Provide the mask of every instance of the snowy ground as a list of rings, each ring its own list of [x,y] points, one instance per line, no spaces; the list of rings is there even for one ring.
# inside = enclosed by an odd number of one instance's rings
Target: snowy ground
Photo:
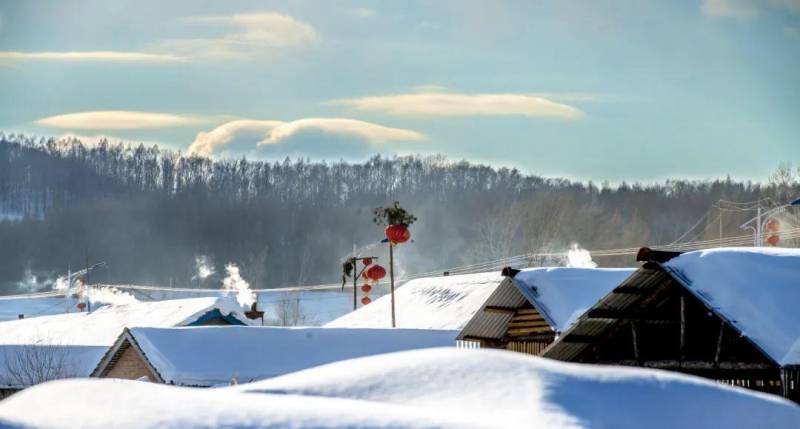
[[[568,364],[510,352],[483,350],[431,349],[388,354],[339,362],[251,384],[215,389],[192,389],[121,380],[73,380],[53,382],[28,389],[0,403],[0,420],[9,428],[36,427],[136,428],[263,427],[459,427],[507,428],[511,427],[704,428],[794,428],[800,420],[800,407],[782,399],[713,383],[699,378],[653,370]]]

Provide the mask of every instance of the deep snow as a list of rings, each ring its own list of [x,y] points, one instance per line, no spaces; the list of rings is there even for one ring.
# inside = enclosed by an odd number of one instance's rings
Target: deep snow
[[[341,360],[392,352],[424,348],[455,346],[456,331],[405,329],[359,329],[220,326],[204,326],[177,328],[130,328],[130,334],[167,384],[211,386],[229,384],[234,376],[241,383],[268,378]]]
[[[65,380],[33,387],[0,403],[0,418],[11,427],[63,428],[68,427],[103,428],[289,427],[300,428],[344,427],[472,427],[495,428],[525,427],[690,428],[792,428],[800,421],[800,407],[783,399],[714,383],[699,378],[654,370],[569,364],[516,353],[492,350],[428,349],[361,358],[339,362],[251,384],[215,389],[194,389],[118,380]]]

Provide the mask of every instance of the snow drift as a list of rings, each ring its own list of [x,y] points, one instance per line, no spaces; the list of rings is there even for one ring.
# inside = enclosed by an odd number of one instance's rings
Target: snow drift
[[[428,349],[368,357],[339,362],[251,384],[217,389],[192,389],[121,380],[73,380],[53,382],[28,389],[0,403],[0,418],[11,427],[59,428],[64,427],[106,428],[287,427],[305,428],[334,427],[556,427],[671,428],[692,427],[715,428],[791,428],[800,420],[800,407],[780,398],[717,384],[699,378],[653,370],[568,364],[516,353],[493,350]]]

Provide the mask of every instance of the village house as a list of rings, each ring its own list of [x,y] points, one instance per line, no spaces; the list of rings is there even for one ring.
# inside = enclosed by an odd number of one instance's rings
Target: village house
[[[456,275],[448,275],[415,279],[408,281],[395,291],[396,328],[435,329],[449,329],[460,330],[478,310],[486,299],[503,280],[501,273],[496,272]],[[341,328],[348,327],[391,328],[391,297],[386,295],[371,303],[326,324],[325,326]]]
[[[256,381],[342,360],[394,352],[435,347],[454,347],[457,331],[424,329],[295,328],[250,326],[236,327],[126,328],[91,374],[95,377],[131,379],[194,387],[209,387]]]
[[[220,325],[244,325],[250,322],[234,299],[209,297],[149,302],[137,302],[128,304],[103,306],[91,312],[71,313],[0,322],[0,399],[31,385],[55,378],[88,377],[105,353],[125,328],[137,326],[162,327]]]
[[[502,271],[506,276],[481,305],[479,309],[460,332],[458,339],[467,344],[472,343],[482,348],[498,348],[538,355],[575,321],[585,311],[632,273],[633,269],[605,269],[559,267],[555,268],[534,268],[518,270],[508,268]]]
[[[778,394],[800,402],[800,313],[796,308],[800,300],[800,250],[769,248],[723,248],[683,253],[661,252],[643,248],[637,258],[643,265],[587,311],[542,354],[546,357],[563,361],[648,367],[684,372],[755,390]]]

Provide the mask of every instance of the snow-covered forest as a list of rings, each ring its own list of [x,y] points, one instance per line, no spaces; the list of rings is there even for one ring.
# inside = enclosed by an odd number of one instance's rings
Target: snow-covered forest
[[[650,184],[597,184],[528,175],[517,170],[449,160],[442,156],[374,157],[362,163],[333,162],[321,163],[288,159],[278,162],[190,157],[155,147],[133,147],[103,142],[88,147],[77,140],[59,141],[18,135],[0,135],[0,243],[0,293],[46,288],[57,273],[85,264],[87,251],[91,260],[107,260],[109,269],[97,274],[98,281],[196,286],[216,284],[215,275],[197,275],[200,263],[206,274],[222,272],[225,262],[236,262],[254,288],[337,282],[342,258],[357,244],[377,242],[383,234],[371,221],[372,208],[398,199],[421,219],[414,226],[414,242],[401,257],[401,270],[412,273],[498,258],[534,250],[561,250],[576,242],[588,250],[670,243],[700,220],[697,238],[720,236],[720,224],[725,236],[745,234],[738,227],[747,214],[702,217],[717,200],[750,201],[765,197],[779,200],[798,191],[796,176],[787,165],[778,169],[768,185],[729,179],[710,181],[669,180]],[[629,256],[596,261],[607,266],[631,265]]]

